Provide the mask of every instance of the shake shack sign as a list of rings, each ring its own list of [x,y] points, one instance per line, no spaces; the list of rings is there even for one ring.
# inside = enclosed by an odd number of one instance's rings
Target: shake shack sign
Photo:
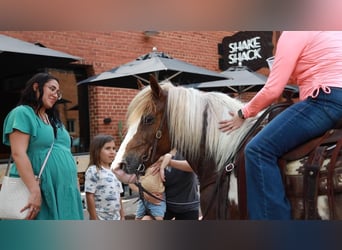
[[[255,71],[262,67],[267,67],[266,58],[271,57],[273,48],[272,40],[272,36],[273,32],[247,32],[239,32],[232,36],[227,37],[223,38],[222,42],[219,46],[219,54],[222,56],[219,60],[219,66],[221,70],[225,70],[232,66],[236,66],[241,65],[246,66]]]

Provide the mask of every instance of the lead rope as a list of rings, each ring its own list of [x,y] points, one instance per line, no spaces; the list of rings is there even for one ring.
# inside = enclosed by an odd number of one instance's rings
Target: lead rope
[[[145,171],[145,166],[144,164],[140,164],[136,171],[136,175],[137,179],[136,183],[134,183],[138,188],[139,198],[133,203],[135,203],[140,199],[142,202],[145,208],[146,215],[151,216],[153,220],[157,220],[156,219],[154,215],[153,216],[150,210],[147,206],[146,203],[146,199],[144,197],[144,189],[141,184],[140,179],[141,174]]]
[[[156,220],[155,216],[151,213],[151,211],[147,206],[146,202],[147,202],[145,198],[144,197],[144,191],[142,186],[139,180],[139,178],[137,179],[137,183],[134,184],[137,185],[139,193],[139,198],[142,202],[145,208],[145,211],[146,215],[151,216],[153,220]]]

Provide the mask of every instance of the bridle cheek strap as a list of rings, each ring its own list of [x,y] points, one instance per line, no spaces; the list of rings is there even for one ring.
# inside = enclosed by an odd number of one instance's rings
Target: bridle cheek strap
[[[157,131],[156,132],[154,141],[152,150],[151,163],[154,163],[155,157],[156,152],[158,143],[159,141],[162,137],[162,130],[166,117],[166,111],[164,111],[159,127]]]

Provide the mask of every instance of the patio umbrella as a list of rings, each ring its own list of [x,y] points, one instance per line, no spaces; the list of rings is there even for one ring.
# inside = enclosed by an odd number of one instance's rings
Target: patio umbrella
[[[33,71],[41,68],[50,67],[57,67],[62,66],[67,64],[81,59],[81,58],[59,51],[47,48],[40,44],[31,43],[14,38],[4,35],[0,34],[0,69],[1,67],[0,76],[2,78],[6,78],[7,76],[18,75],[24,73]]]
[[[255,92],[261,89],[266,82],[267,77],[259,73],[255,72],[244,66],[236,66],[228,68],[226,71],[221,72],[222,75],[226,76],[226,80],[213,81],[187,85],[187,87],[192,87],[208,91],[213,90],[224,90],[224,92],[236,93],[240,94],[246,92]]]
[[[217,72],[208,70],[204,68],[196,66],[174,58],[165,53],[157,51],[154,47],[151,53],[140,56],[135,60],[94,76],[88,78],[82,81],[78,82],[78,85],[82,85],[86,84],[100,86],[104,86],[137,89],[137,79],[140,79],[144,84],[149,82],[149,75],[153,72],[159,81],[166,80],[170,80],[172,83],[180,85],[194,83],[226,79],[226,76]]]

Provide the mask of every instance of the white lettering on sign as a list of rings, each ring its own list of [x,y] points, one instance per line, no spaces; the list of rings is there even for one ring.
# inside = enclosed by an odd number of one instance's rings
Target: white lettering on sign
[[[228,57],[229,61],[229,64],[235,64],[239,62],[248,61],[249,61],[262,58],[260,54],[261,47],[260,40],[259,42],[260,38],[259,36],[253,38],[231,43],[228,44],[229,49],[229,53]]]

